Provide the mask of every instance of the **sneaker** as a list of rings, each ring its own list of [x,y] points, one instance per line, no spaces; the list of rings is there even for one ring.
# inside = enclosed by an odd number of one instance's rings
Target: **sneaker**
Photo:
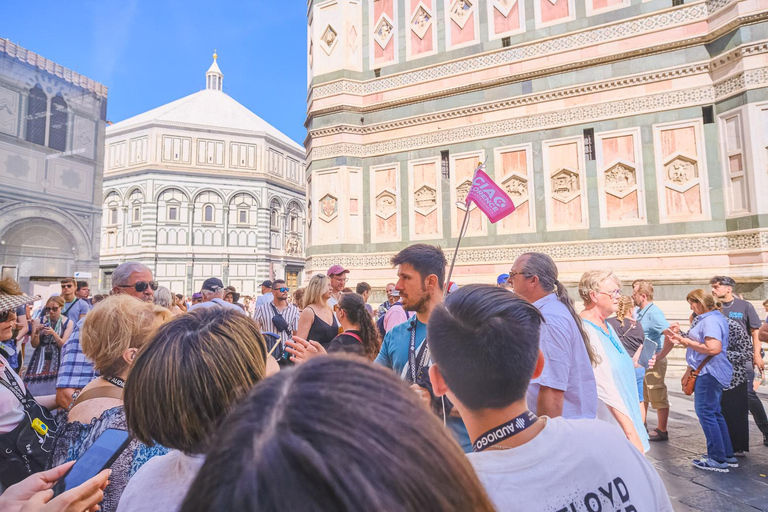
[[[693,465],[698,468],[705,470],[718,472],[723,473],[729,473],[729,465],[726,463],[719,463],[709,458],[703,458],[701,459],[697,459],[692,461]]]
[[[739,464],[738,460],[734,457],[728,457],[730,458],[726,458],[725,463],[731,468],[738,468]]]

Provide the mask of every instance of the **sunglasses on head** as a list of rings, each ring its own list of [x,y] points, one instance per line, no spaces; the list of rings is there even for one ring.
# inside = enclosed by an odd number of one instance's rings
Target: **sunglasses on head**
[[[150,282],[143,281],[139,281],[132,285],[118,285],[118,287],[123,288],[134,288],[136,292],[140,293],[145,291],[149,286],[153,291],[158,289],[158,283],[154,281],[148,281]]]

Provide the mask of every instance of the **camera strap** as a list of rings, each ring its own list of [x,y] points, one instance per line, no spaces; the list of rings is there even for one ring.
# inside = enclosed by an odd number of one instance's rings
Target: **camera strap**
[[[416,335],[417,317],[414,315],[411,320],[409,349],[409,363],[411,378],[411,383],[416,383],[416,376],[417,376],[426,363],[427,341],[426,337],[422,342],[417,356],[415,347],[416,339]]]
[[[527,411],[513,419],[486,432],[473,442],[473,452],[480,452],[506,440],[522,432],[533,425],[539,419],[532,411]]]

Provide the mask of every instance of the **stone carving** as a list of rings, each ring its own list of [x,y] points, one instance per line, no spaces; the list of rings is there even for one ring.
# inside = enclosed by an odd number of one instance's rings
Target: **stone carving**
[[[469,0],[456,0],[453,5],[451,9],[451,18],[459,27],[463,29],[467,21],[472,13],[472,9],[473,5]]]
[[[636,173],[635,169],[626,163],[618,162],[605,171],[605,187],[607,191],[621,193],[629,190],[636,185]]]
[[[417,36],[421,39],[423,39],[427,31],[431,25],[432,16],[426,9],[424,5],[420,5],[417,10],[411,22],[412,29]]]
[[[472,185],[472,181],[468,179],[463,182],[456,188],[457,200],[460,203],[464,206],[466,206],[466,198],[470,190]]]
[[[285,250],[286,254],[290,255],[294,255],[298,256],[301,255],[301,244],[299,238],[295,235],[291,235],[286,239]]]
[[[392,193],[388,191],[382,191],[376,198],[376,215],[383,219],[387,219],[396,213],[397,208],[396,203],[396,196]]]
[[[14,177],[18,179],[23,177],[27,177],[30,171],[29,164],[28,160],[18,155],[9,155],[6,160],[7,173]]]
[[[414,194],[414,203],[416,211],[417,211],[423,215],[427,215],[431,209],[435,207],[437,203],[436,190],[428,185],[422,185]]]
[[[328,55],[330,55],[334,48],[337,42],[337,33],[329,24],[321,37],[321,45]]]
[[[326,194],[320,201],[321,205],[321,212],[325,219],[323,220],[329,221],[337,214],[338,210],[338,199],[334,196],[330,194]]]
[[[494,8],[500,12],[504,17],[508,17],[511,10],[514,6],[517,0],[493,0],[493,4]]]
[[[554,198],[563,202],[567,202],[573,199],[578,193],[580,187],[578,174],[572,170],[566,168],[562,168],[552,175],[552,194]]]
[[[308,226],[310,226],[311,228],[312,222],[312,202],[310,199],[307,203],[307,220]]]
[[[0,88],[0,131],[9,135],[16,136],[17,132],[17,120],[19,101],[19,94],[13,91],[4,88]]]
[[[683,187],[698,177],[697,163],[694,159],[678,154],[664,165],[665,174],[668,181],[678,186]]]
[[[506,191],[514,198],[519,199],[528,196],[528,184],[527,180],[515,175],[513,175],[503,182],[503,186]],[[519,203],[515,202],[516,206]]]
[[[381,48],[385,49],[391,38],[392,37],[393,25],[386,15],[382,15],[382,16],[376,26],[374,34],[374,38]]]

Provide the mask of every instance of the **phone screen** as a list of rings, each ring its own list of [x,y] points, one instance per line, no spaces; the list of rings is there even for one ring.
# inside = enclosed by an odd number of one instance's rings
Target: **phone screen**
[[[102,433],[85,453],[81,456],[64,476],[54,485],[54,496],[80,485],[111,465],[130,441],[128,431],[115,429],[107,429]]]

